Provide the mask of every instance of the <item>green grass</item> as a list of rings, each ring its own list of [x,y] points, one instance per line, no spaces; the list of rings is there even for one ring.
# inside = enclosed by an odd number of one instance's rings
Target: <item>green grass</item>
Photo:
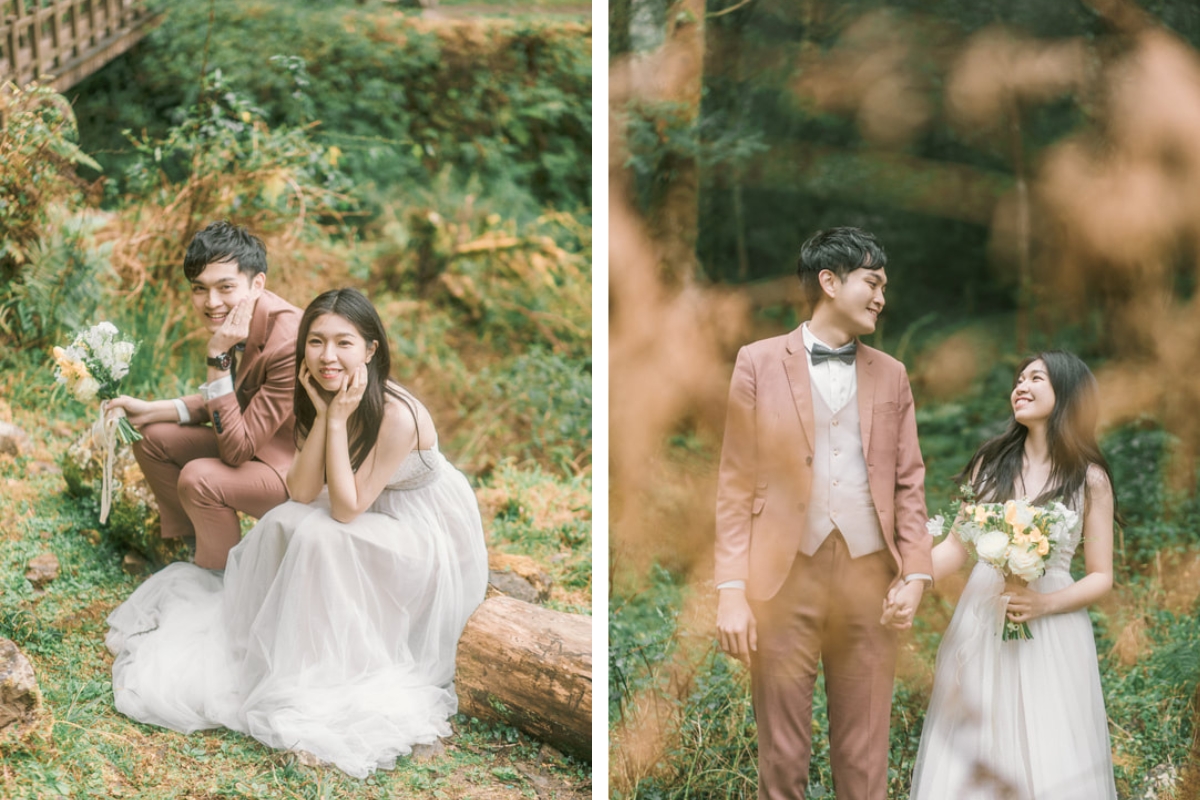
[[[711,543],[711,536],[673,528],[666,512],[683,502],[712,504],[711,496],[679,498],[690,476],[710,473],[721,444],[705,427],[678,432],[667,443],[652,485],[637,496],[640,512],[663,523],[656,530],[656,562],[647,568],[635,560],[616,562],[610,607],[609,704],[614,728],[610,774],[615,796],[625,800],[682,800],[694,797],[732,799],[753,796],[756,784],[756,736],[746,668],[716,651],[714,629],[716,602],[709,559],[677,551]],[[1120,797],[1143,797],[1157,774],[1186,767],[1198,712],[1193,702],[1200,675],[1200,505],[1194,485],[1189,491],[1169,490],[1167,474],[1177,442],[1152,419],[1140,419],[1103,434],[1101,444],[1111,464],[1122,510],[1128,523],[1117,543],[1115,590],[1090,610],[1100,655],[1099,665],[1112,741],[1115,776]],[[918,422],[926,468],[927,501],[932,514],[944,507],[954,490],[953,477],[977,446],[1004,421],[1014,359],[1012,343],[999,336],[996,353],[986,360],[967,390],[952,400],[936,401],[917,395]],[[889,798],[906,799],[928,700],[937,648],[953,610],[952,600],[938,591],[924,599],[913,630],[904,637],[893,698]],[[809,797],[832,797],[824,691],[817,683]],[[913,332],[906,345],[919,353],[955,331],[945,328]],[[1092,354],[1087,359],[1094,370],[1101,361]],[[895,353],[896,343],[886,342],[883,348]]]
[[[139,580],[120,571],[121,553],[105,539],[93,545],[80,532],[95,525],[93,510],[64,495],[61,476],[50,471],[33,472],[34,457],[0,456],[0,482],[10,487],[0,502],[4,538],[0,542],[0,586],[3,592],[0,635],[14,640],[32,662],[42,691],[49,736],[32,738],[4,755],[4,768],[0,772],[0,795],[6,798],[131,796],[160,798],[229,797],[339,797],[386,798],[416,794],[431,797],[530,797],[535,781],[559,799],[585,796],[591,767],[547,748],[514,729],[457,717],[444,753],[424,763],[402,758],[396,769],[359,781],[330,768],[303,766],[290,754],[274,751],[241,734],[220,730],[184,735],[134,722],[115,712],[111,684],[111,657],[104,646],[105,616],[133,591]],[[61,574],[39,594],[23,576],[29,559],[48,550],[60,560]],[[529,525],[528,552],[541,556],[549,535]],[[522,532],[506,522],[506,542],[521,542]],[[537,486],[535,478],[521,477],[530,492]],[[560,566],[566,573],[577,567]]]

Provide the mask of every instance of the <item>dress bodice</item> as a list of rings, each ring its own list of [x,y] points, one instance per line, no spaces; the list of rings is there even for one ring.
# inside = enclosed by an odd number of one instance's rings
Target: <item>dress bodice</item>
[[[433,448],[421,450],[414,449],[401,463],[386,486],[388,490],[401,491],[410,490],[424,487],[434,482],[438,477],[444,459],[435,444]]]
[[[1077,514],[1075,524],[1068,530],[1067,535],[1059,547],[1052,552],[1046,563],[1046,570],[1052,570],[1056,569],[1068,572],[1075,553],[1082,539],[1083,516],[1085,489],[1082,485],[1077,492],[1072,502],[1065,504]]]

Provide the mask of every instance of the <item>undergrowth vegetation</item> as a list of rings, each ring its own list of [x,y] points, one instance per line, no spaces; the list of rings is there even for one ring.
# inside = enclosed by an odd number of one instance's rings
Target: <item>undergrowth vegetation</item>
[[[38,85],[0,93],[0,419],[17,425],[29,438],[16,454],[0,452],[0,635],[16,642],[32,660],[44,695],[46,728],[6,753],[0,773],[1,796],[306,797],[474,797],[587,796],[591,769],[510,728],[459,717],[445,754],[358,782],[226,731],[183,736],[134,723],[114,712],[104,618],[140,581],[120,568],[127,550],[153,550],[145,535],[153,520],[137,492],[126,486],[109,522],[101,525],[84,440],[96,413],[55,386],[49,349],[103,318],[141,344],[122,389],[152,399],[193,392],[203,379],[203,334],[196,325],[180,263],[193,232],[215,219],[229,219],[258,233],[268,245],[268,288],[302,307],[325,288],[356,285],[379,307],[393,345],[393,375],[423,399],[439,426],[439,446],[475,483],[491,551],[536,559],[551,579],[550,607],[591,614],[591,397],[590,28],[574,21],[468,19],[439,24],[372,4],[160,3],[165,22],[140,46],[71,91],[72,102]],[[39,591],[24,577],[30,559],[49,550],[61,561],[61,576]]]
[[[615,556],[610,610],[609,709],[614,736],[610,752],[610,781],[616,798],[753,798],[757,784],[756,731],[746,668],[719,652],[715,638],[716,593],[711,580],[711,510],[701,517],[686,508],[712,496],[720,441],[700,426],[672,438],[654,471],[653,487],[639,496],[639,513],[659,521],[657,541],[634,557]],[[1173,490],[1178,444],[1153,418],[1142,418],[1105,430],[1100,443],[1111,465],[1125,526],[1115,541],[1116,586],[1090,613],[1097,639],[1119,796],[1180,800],[1196,796],[1196,695],[1200,674],[1200,519],[1195,482]],[[1000,355],[952,399],[922,396],[917,379],[918,426],[927,467],[927,501],[931,514],[946,508],[956,490],[953,479],[978,444],[1004,424],[1015,356]],[[914,629],[902,639],[891,725],[889,798],[906,799],[933,678],[936,650],[954,609],[954,580],[924,598]],[[818,682],[814,708],[814,732],[809,797],[833,797],[822,683]],[[930,328],[911,342],[910,357],[919,364],[923,350],[948,332]],[[693,496],[681,502],[678,488],[691,480]],[[1093,354],[1087,357],[1094,370],[1104,362]],[[1082,574],[1082,556],[1075,561],[1076,578]],[[883,348],[895,353],[897,344],[886,341]]]

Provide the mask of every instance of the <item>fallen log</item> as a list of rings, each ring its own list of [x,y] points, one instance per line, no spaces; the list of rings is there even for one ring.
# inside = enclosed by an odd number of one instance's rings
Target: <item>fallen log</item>
[[[508,724],[566,753],[591,760],[592,682],[591,617],[555,611],[509,597],[499,596],[486,599],[468,621],[458,645],[455,682],[460,712],[471,717]]]

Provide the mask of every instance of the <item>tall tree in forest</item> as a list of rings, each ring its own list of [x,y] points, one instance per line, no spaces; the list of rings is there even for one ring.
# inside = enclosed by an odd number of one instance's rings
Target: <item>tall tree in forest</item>
[[[653,237],[659,242],[661,255],[660,268],[665,279],[672,284],[682,284],[694,279],[698,266],[696,251],[699,214],[700,170],[695,146],[670,148],[663,161],[652,191],[648,218]],[[676,0],[667,9],[667,40],[665,45],[675,66],[668,84],[663,87],[664,112],[668,117],[660,121],[660,131],[694,132],[699,121],[704,72],[705,38],[705,0]]]

